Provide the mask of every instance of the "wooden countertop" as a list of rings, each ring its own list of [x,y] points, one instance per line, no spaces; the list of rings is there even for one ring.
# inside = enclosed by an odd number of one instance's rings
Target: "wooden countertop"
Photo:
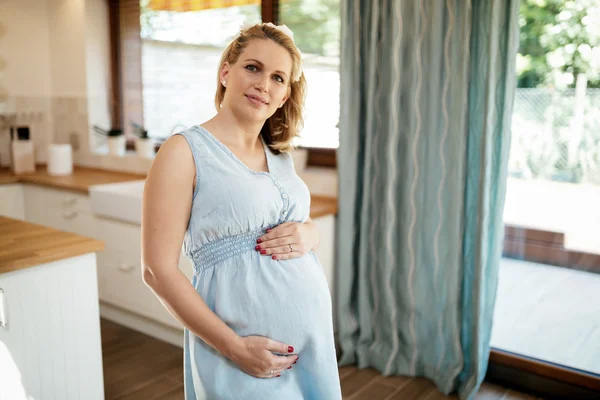
[[[37,166],[36,172],[28,174],[13,175],[8,168],[0,169],[0,184],[13,183],[32,183],[56,188],[88,193],[90,185],[114,183],[146,179],[145,175],[127,173],[96,169],[75,166],[72,175],[64,176],[53,176],[48,174],[46,168],[42,166]]]
[[[324,196],[318,195],[311,195],[311,200],[310,215],[312,219],[313,219],[328,215],[333,215],[337,214],[337,209],[338,205],[337,198],[333,197]]]
[[[23,221],[0,216],[0,274],[81,255],[104,250],[104,242],[78,235]]]

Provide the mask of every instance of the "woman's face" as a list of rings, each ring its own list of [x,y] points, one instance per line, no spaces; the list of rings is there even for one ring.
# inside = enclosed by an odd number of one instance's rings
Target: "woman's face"
[[[292,57],[286,49],[271,40],[253,40],[247,46],[235,64],[225,63],[221,69],[220,82],[226,81],[226,90],[223,105],[229,107],[237,114],[246,119],[258,122],[263,122],[274,114],[277,109],[287,100],[288,96],[289,81],[292,68]]]

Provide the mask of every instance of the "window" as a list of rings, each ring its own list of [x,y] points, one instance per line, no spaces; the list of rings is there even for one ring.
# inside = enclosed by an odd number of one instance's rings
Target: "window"
[[[144,106],[144,124],[150,136],[157,138],[166,138],[176,131],[182,130],[211,118],[216,112],[213,99],[217,83],[217,69],[222,52],[243,25],[261,22],[260,4],[256,4],[219,8],[210,8],[210,2],[201,6],[206,8],[186,12],[168,11],[151,8],[152,4],[147,1],[142,2],[141,14],[142,62],[143,98]]]
[[[339,95],[340,91],[339,57],[340,47],[340,0],[288,0],[281,2],[280,11],[280,23],[289,27],[294,33],[295,42],[303,55],[303,68],[308,84],[306,103],[305,125],[298,144],[304,147],[329,148],[337,148],[339,144],[339,136],[338,125],[340,109]]]
[[[295,34],[295,41],[303,55],[303,67],[309,85],[307,96],[304,128],[295,144],[310,148],[308,164],[335,166],[335,150],[338,146],[339,90],[340,0],[237,0],[185,1],[173,2],[162,0],[111,0],[113,54],[113,69],[118,76],[112,79],[116,89],[115,121],[120,121],[128,137],[132,139],[132,123],[144,125],[150,136],[162,141],[175,132],[211,118],[216,112],[213,99],[217,83],[216,73],[222,52],[243,25],[268,21],[287,25]]]
[[[584,379],[588,388],[599,387],[600,369],[599,359],[600,293],[600,212],[600,124],[600,56],[600,40],[594,28],[600,25],[600,7],[587,0],[544,2],[526,0],[521,2],[520,25],[520,47],[516,65],[518,84],[513,108],[511,140],[504,219],[506,231],[491,343],[494,348],[537,363],[536,372],[548,375],[552,368],[570,372],[558,378],[577,385],[584,385],[573,379]],[[551,362],[551,368],[539,366]]]

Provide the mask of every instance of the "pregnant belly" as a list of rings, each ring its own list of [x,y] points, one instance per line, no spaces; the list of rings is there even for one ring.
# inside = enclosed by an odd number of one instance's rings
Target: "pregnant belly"
[[[299,353],[314,340],[325,335],[332,335],[332,320],[331,297],[322,267],[313,253],[309,253],[299,258],[277,261],[257,253],[246,253],[228,260],[222,266],[216,266],[211,280],[214,285],[212,294],[215,313],[240,336],[247,336],[251,335],[264,336],[294,347],[295,353]]]

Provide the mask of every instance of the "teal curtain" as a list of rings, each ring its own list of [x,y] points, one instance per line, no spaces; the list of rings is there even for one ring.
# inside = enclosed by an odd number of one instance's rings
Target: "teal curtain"
[[[356,364],[360,367],[374,367],[386,375],[424,376],[434,381],[442,393],[458,392],[461,399],[472,399],[484,378],[487,366],[503,234],[503,213],[512,106],[516,83],[515,61],[518,44],[518,0],[342,0],[341,98],[340,145],[338,152],[339,192],[336,263],[336,317],[342,365]]]

